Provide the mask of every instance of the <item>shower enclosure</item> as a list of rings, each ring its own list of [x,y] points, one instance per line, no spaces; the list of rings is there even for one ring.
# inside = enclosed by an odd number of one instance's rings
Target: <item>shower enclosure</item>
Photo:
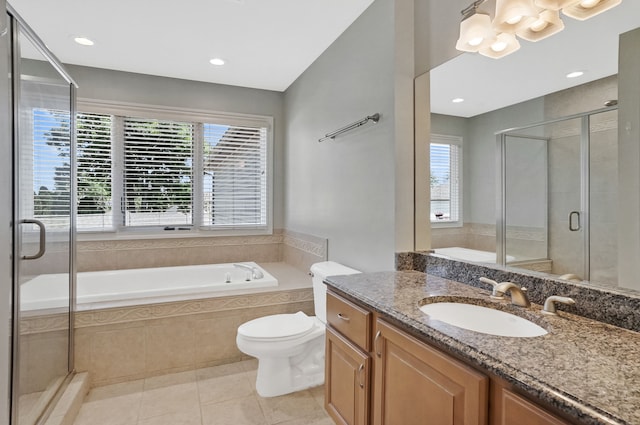
[[[0,170],[3,174],[0,192],[3,203],[0,214],[8,231],[2,234],[4,244],[2,262],[2,323],[10,335],[0,333],[1,340],[0,367],[6,368],[0,375],[0,396],[4,396],[0,409],[0,422],[24,425],[38,424],[44,420],[69,380],[73,369],[73,306],[75,282],[74,257],[74,180],[75,84],[59,62],[10,5],[0,1],[5,10],[0,23],[0,49],[2,70],[7,77],[0,85],[1,98],[7,102],[1,107],[2,139]],[[54,308],[32,302],[32,295],[22,287],[24,283],[40,275],[47,275],[46,289],[55,291],[63,306]]]
[[[618,162],[617,107],[613,106],[582,114],[578,114],[532,125],[504,130],[497,133],[498,186],[497,191],[497,257],[500,264],[506,264],[509,257],[509,265],[541,271],[576,279],[589,280],[615,285],[617,281],[617,208]]]

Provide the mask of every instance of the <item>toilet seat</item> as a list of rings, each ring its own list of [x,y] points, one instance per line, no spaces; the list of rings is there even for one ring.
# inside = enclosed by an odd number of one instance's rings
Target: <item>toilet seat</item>
[[[299,338],[311,332],[314,327],[314,320],[302,312],[298,312],[294,314],[280,314],[267,316],[258,318],[245,323],[239,326],[237,335],[249,340],[264,341],[282,341]]]

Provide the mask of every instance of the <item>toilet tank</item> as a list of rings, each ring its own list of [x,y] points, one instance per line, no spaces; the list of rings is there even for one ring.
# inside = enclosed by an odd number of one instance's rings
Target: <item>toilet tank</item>
[[[340,275],[348,275],[360,273],[360,271],[353,269],[336,262],[331,261],[327,261],[313,264],[310,269],[313,277],[312,279],[314,295],[314,304],[316,317],[326,324],[326,285],[322,282],[327,276]]]

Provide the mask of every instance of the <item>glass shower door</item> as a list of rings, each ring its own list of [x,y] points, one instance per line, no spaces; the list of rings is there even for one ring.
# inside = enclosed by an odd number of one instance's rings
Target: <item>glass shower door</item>
[[[29,32],[14,22],[14,40],[14,74],[14,125],[17,131],[14,137],[14,204],[17,227],[14,263],[16,285],[14,298],[19,309],[14,325],[13,424],[31,425],[37,422],[50,403],[70,372],[70,293],[72,275],[72,236],[71,133],[72,89],[69,83],[37,48]]]

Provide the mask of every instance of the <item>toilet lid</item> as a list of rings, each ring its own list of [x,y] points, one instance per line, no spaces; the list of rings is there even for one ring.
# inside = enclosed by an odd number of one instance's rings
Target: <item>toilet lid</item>
[[[293,337],[305,334],[311,330],[314,322],[313,319],[302,312],[298,312],[294,314],[280,314],[267,316],[255,319],[240,325],[238,329],[238,334],[248,338],[261,339],[267,339]]]

